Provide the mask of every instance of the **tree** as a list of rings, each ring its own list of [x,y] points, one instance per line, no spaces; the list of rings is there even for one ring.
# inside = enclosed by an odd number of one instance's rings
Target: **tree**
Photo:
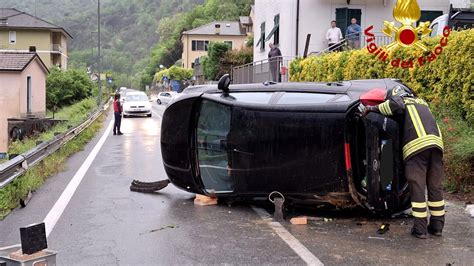
[[[217,42],[211,42],[209,45],[208,52],[208,56],[204,59],[203,63],[204,73],[205,78],[209,80],[215,80],[219,78],[218,73],[219,75],[219,67],[221,62],[221,58],[226,54],[230,47],[228,44]]]
[[[47,108],[50,109],[57,107],[67,106],[84,99],[92,96],[94,91],[95,86],[85,72],[76,69],[64,70],[57,68],[52,68],[48,76],[46,82],[46,100]]]

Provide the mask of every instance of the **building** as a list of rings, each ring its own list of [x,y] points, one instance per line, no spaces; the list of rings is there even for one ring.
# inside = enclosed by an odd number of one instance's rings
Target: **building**
[[[36,51],[48,69],[54,66],[58,66],[66,70],[68,61],[68,51],[67,42],[69,38],[72,39],[72,36],[63,28],[26,13],[13,8],[0,8],[0,52],[16,51],[23,52]]]
[[[182,61],[182,66],[187,69],[194,68],[194,64],[195,60],[203,56],[207,55],[208,46],[210,42],[221,42],[228,43],[232,49],[240,49],[245,46],[245,43],[247,39],[248,28],[250,25],[250,19],[245,19],[243,19],[246,24],[247,29],[238,21],[215,21],[188,31],[183,32],[181,38],[183,46]]]
[[[283,56],[291,57],[302,56],[304,52],[307,35],[311,33],[308,52],[322,52],[328,45],[325,36],[331,20],[336,20],[339,28],[345,35],[345,29],[350,23],[351,18],[357,18],[363,30],[373,24],[380,38],[385,38],[381,32],[384,20],[393,21],[393,8],[397,0],[272,0],[255,0],[255,18],[253,22],[255,31],[254,61],[266,60],[269,50],[268,43],[272,42],[278,44]],[[417,0],[422,12],[421,21],[430,21],[439,16],[449,12],[450,0]]]
[[[1,108],[0,117],[0,157],[7,152],[8,144],[8,118],[20,118],[31,117],[44,118],[46,110],[46,81],[48,70],[38,54],[34,53],[10,52],[0,52],[0,104]]]

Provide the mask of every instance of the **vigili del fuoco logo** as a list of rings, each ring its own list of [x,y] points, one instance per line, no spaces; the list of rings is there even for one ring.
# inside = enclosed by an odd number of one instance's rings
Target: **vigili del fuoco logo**
[[[398,0],[393,11],[393,16],[395,20],[402,24],[398,28],[394,22],[384,21],[384,26],[383,33],[387,36],[396,38],[393,42],[386,46],[379,48],[375,42],[375,35],[371,32],[374,27],[373,25],[365,29],[364,34],[366,35],[367,49],[370,53],[375,55],[377,59],[386,62],[394,49],[397,47],[407,47],[414,46],[425,52],[430,54],[421,56],[416,59],[403,60],[402,58],[394,58],[390,60],[391,67],[413,68],[415,64],[422,66],[435,60],[442,53],[443,49],[448,43],[448,37],[451,31],[447,25],[443,30],[443,38],[441,38],[439,45],[435,49],[431,51],[421,42],[421,38],[428,36],[432,30],[429,28],[430,22],[422,22],[416,27],[412,26],[421,18],[421,11],[416,0]]]

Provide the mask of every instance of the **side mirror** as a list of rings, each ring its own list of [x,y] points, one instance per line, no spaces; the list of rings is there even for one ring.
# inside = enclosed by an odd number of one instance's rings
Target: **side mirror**
[[[219,80],[218,85],[218,89],[222,91],[224,94],[228,94],[229,92],[229,86],[231,82],[231,79],[229,74],[224,74]]]

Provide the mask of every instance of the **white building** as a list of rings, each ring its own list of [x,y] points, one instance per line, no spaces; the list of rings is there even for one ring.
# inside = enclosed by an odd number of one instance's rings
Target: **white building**
[[[325,36],[331,20],[335,20],[345,35],[345,27],[350,24],[350,20],[354,17],[358,19],[360,26],[364,29],[373,24],[375,30],[381,34],[384,20],[394,21],[392,13],[397,0],[255,0],[255,18],[253,22],[255,38],[254,53],[254,61],[262,60],[267,58],[269,50],[268,43],[273,42],[278,44],[283,56],[303,56],[307,34],[311,34],[308,52],[316,52],[324,50],[328,46]],[[449,12],[450,0],[417,0],[422,12],[421,21],[430,21],[439,16]]]

